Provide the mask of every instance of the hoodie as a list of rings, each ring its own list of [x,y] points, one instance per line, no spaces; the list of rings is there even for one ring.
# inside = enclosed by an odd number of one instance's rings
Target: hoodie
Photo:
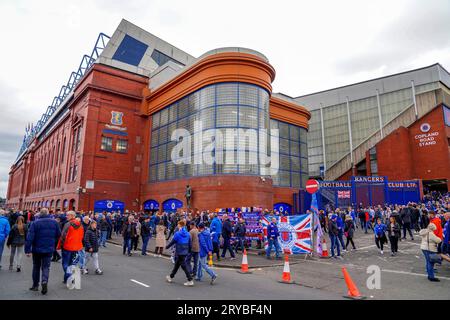
[[[212,240],[214,242],[219,242],[219,236],[221,235],[222,231],[222,223],[218,217],[214,217],[211,222],[210,228],[211,232]]]
[[[185,256],[191,252],[191,247],[192,247],[190,235],[188,231],[187,231],[185,227],[183,227],[183,228],[175,233],[173,238],[171,242],[166,246],[166,249],[168,249],[174,245],[175,245],[175,254],[178,256]]]
[[[80,251],[83,247],[84,234],[84,230],[80,222],[76,219],[72,219],[65,224],[61,233],[60,246],[63,250],[70,251]]]
[[[9,222],[7,218],[3,216],[0,216],[0,242],[1,242],[5,241],[8,236],[10,232],[10,226]]]
[[[200,257],[202,258],[209,255],[208,254],[208,253],[213,251],[213,248],[210,231],[206,229],[204,230],[198,234],[200,251]]]

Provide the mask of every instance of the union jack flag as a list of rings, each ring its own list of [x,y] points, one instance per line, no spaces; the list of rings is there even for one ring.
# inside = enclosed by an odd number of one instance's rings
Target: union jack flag
[[[267,234],[267,228],[270,222],[273,217],[277,219],[277,225],[279,230],[280,236],[278,239],[280,246],[284,253],[291,254],[307,254],[312,252],[311,235],[311,215],[307,214],[302,215],[288,216],[278,217],[280,216],[266,216],[261,219],[264,234],[265,248],[267,249],[268,245]]]

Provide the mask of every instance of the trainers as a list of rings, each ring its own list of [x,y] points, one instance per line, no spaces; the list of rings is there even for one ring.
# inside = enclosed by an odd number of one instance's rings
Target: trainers
[[[380,250],[380,254],[384,255],[383,254],[383,250]]]
[[[34,291],[38,291],[38,287],[36,286],[32,286],[34,287],[29,288],[29,290]]]
[[[161,253],[160,255],[159,253],[158,257],[162,257]]]
[[[97,269],[95,272],[95,274],[100,275],[104,274],[102,273],[104,272],[100,269]]]
[[[235,257],[231,257],[230,260],[231,261],[236,260],[236,258]]]
[[[210,283],[212,286],[217,278],[216,274],[215,276],[212,277]]]
[[[158,255],[157,254],[153,254],[153,257],[158,257]]]
[[[88,274],[88,269],[81,269],[81,274],[83,275]]]
[[[22,267],[18,266],[16,271],[19,272],[21,272],[21,268]]]
[[[186,286],[194,286],[194,282],[191,280],[192,281],[188,281],[183,284]]]
[[[14,270],[13,269],[13,265],[10,265],[9,268],[10,271]]]
[[[343,260],[342,256],[336,256],[336,260],[337,259]]]
[[[172,283],[172,279],[168,274],[166,277],[166,281],[170,283]]]

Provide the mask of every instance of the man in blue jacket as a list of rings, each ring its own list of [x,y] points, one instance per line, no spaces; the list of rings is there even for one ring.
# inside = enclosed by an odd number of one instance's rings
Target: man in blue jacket
[[[268,226],[267,229],[268,247],[266,251],[266,255],[267,259],[270,259],[271,251],[273,246],[275,246],[276,255],[276,259],[280,259],[280,253],[281,251],[278,240],[279,236],[279,231],[277,225],[277,220],[276,218],[272,218],[271,222]]]
[[[189,232],[186,230],[185,225],[186,224],[185,220],[180,220],[177,224],[178,230],[174,235],[172,241],[165,247],[168,249],[175,245],[175,255],[176,255],[174,267],[170,275],[166,276],[166,280],[171,283],[179,268],[181,266],[186,275],[188,281],[183,284],[186,286],[193,286],[194,284],[193,279],[190,268],[186,262],[186,257],[191,251],[191,240]]]
[[[56,244],[61,234],[60,228],[57,222],[49,216],[48,209],[42,208],[39,215],[39,218],[30,225],[25,245],[25,252],[28,257],[32,254],[33,262],[33,270],[32,272],[33,284],[30,290],[34,291],[38,291],[41,268],[42,270],[42,278],[41,285],[42,289],[41,293],[46,295],[48,288],[47,286],[49,275],[51,259],[56,246]]]
[[[213,217],[210,226],[210,230],[212,239],[213,249],[213,253],[216,253],[217,259],[217,261],[220,261],[220,236],[222,233],[222,223],[215,213],[214,213],[210,215]]]
[[[0,268],[1,270],[1,265],[2,255],[5,243],[8,236],[11,230],[9,221],[8,220],[5,215],[7,214],[4,210],[0,210]]]
[[[198,239],[199,237],[199,246],[200,250],[199,254],[200,260],[199,258],[200,265],[197,272],[197,276],[196,280],[201,281],[203,274],[202,270],[204,269],[211,277],[211,285],[216,281],[217,276],[213,270],[209,268],[207,261],[208,256],[212,254],[213,246],[210,233],[205,227],[204,223],[200,222],[198,226],[199,232]]]

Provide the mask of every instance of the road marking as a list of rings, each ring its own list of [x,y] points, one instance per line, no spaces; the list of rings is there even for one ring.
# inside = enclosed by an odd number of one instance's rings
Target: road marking
[[[151,287],[148,285],[133,279],[130,279],[131,281],[147,288]]]
[[[416,276],[427,277],[427,274],[421,274],[409,272],[403,271],[393,270],[383,269],[380,271],[391,273],[403,274],[412,275]],[[438,276],[439,280],[440,279],[450,280],[450,278],[446,277]]]
[[[362,250],[374,247],[377,245],[371,245],[369,246],[357,248],[356,252],[360,250]]]

